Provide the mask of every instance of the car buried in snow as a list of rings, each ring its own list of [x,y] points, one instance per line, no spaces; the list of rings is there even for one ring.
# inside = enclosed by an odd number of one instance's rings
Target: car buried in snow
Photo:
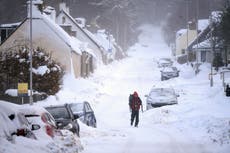
[[[156,87],[152,88],[149,94],[144,96],[147,97],[146,102],[146,110],[148,110],[154,108],[163,106],[168,105],[178,104],[177,96],[178,97],[179,97],[178,93],[177,95],[174,89],[172,88],[159,88]]]
[[[78,136],[80,136],[80,127],[77,120],[80,117],[76,114],[73,114],[72,110],[70,109],[70,105],[68,104],[65,104],[61,105],[57,105],[46,107],[45,108],[54,118],[56,122],[58,129],[66,129],[71,131]]]
[[[89,103],[90,102],[83,101],[85,102],[81,102],[73,103],[69,104],[71,109],[73,113],[74,114],[79,116],[79,120],[81,121],[88,126],[95,127],[95,128],[97,127],[96,118],[94,112]]]
[[[26,118],[27,118],[31,125],[32,124],[38,124],[41,128],[35,132],[35,133],[39,140],[40,139],[45,139],[52,138],[58,135],[60,135],[60,131],[58,131],[55,121],[52,115],[46,110],[42,107],[36,106],[25,106],[19,110],[24,113]]]
[[[1,120],[0,129],[0,137],[4,137],[5,138],[9,141],[14,141],[14,136],[22,136],[28,138],[37,139],[35,133],[34,135],[34,131],[40,129],[40,126],[37,124],[30,124],[22,112],[21,112],[17,110],[21,107],[20,106],[12,103],[0,101],[0,122]]]
[[[167,80],[173,78],[178,77],[179,76],[179,72],[181,72],[175,67],[170,67],[172,66],[168,67],[164,67],[160,72],[161,72],[161,81]]]
[[[171,66],[173,65],[173,61],[169,58],[160,58],[157,62],[158,68],[166,67]]]

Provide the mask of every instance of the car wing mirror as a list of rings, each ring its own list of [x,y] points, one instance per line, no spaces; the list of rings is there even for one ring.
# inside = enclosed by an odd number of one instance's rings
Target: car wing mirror
[[[63,123],[59,122],[56,122],[57,127],[59,128],[63,126]]]
[[[41,126],[37,124],[32,124],[32,130],[31,128],[32,131],[37,130],[41,128]]]

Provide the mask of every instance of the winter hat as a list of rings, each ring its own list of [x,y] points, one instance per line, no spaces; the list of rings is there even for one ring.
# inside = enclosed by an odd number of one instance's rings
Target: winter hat
[[[138,94],[135,90],[133,95],[136,97],[138,97]]]

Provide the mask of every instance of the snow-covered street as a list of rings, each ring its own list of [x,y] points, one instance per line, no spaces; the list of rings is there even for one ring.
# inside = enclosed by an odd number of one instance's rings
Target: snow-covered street
[[[1,0],[0,5],[0,153],[230,153],[230,0],[57,0],[37,0],[15,1]]]
[[[45,100],[34,104],[34,105],[45,106],[84,100],[88,101],[94,110],[97,120],[97,128],[92,128],[85,125],[79,121],[80,125],[80,140],[83,147],[82,153],[229,153],[230,149],[230,98],[226,97],[219,74],[214,76],[214,86],[210,88],[210,82],[208,78],[208,74],[210,69],[209,64],[205,64],[201,65],[199,74],[195,75],[194,71],[191,66],[186,64],[182,65],[174,63],[180,70],[180,76],[166,81],[161,81],[160,72],[156,62],[159,57],[171,57],[170,53],[170,49],[164,42],[161,36],[160,28],[149,25],[145,25],[140,28],[142,32],[139,38],[139,42],[129,49],[127,58],[112,63],[108,65],[101,65],[90,77],[85,79],[81,78],[77,79],[71,76],[65,76],[64,84],[62,90],[55,96],[51,96]],[[146,96],[154,85],[164,87],[169,86],[174,88],[179,95],[177,105],[166,106],[146,111]],[[144,112],[140,114],[140,121],[138,129],[130,125],[130,112],[128,104],[128,97],[136,90],[142,100],[144,108]],[[34,153],[43,151],[42,143],[34,146]],[[14,147],[23,150],[21,147],[16,147],[22,143],[16,143]],[[1,150],[7,151],[6,147],[1,146]],[[56,152],[51,149],[46,152]],[[68,153],[72,151],[67,149]]]
[[[166,81],[160,82],[160,72],[156,65],[157,58],[170,56],[170,48],[167,47],[161,38],[160,29],[149,25],[141,27],[143,31],[139,38],[139,42],[129,50],[129,57],[121,61],[116,62],[97,70],[95,74],[89,80],[94,82],[97,85],[96,92],[88,93],[92,99],[92,103],[97,117],[98,129],[94,129],[81,127],[81,138],[84,148],[83,153],[89,153],[93,152],[104,153],[126,153],[130,152],[159,153],[177,153],[181,152],[202,153],[208,153],[213,152],[220,153],[227,153],[230,149],[230,112],[228,108],[230,107],[230,99],[225,97],[219,76],[215,76],[214,81],[214,87],[210,88],[209,84],[208,75],[209,65],[202,65],[202,71],[196,76],[190,65],[176,65],[181,69],[180,77]],[[153,85],[158,86],[173,86],[180,95],[178,105],[167,106],[147,111],[140,114],[140,121],[139,128],[130,127],[130,114],[128,104],[128,97],[133,91],[137,91],[141,97],[144,107],[146,98],[144,97],[150,90]],[[87,91],[90,89],[82,89]]]

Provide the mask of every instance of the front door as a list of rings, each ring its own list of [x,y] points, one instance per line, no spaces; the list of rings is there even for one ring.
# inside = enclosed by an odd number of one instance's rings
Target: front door
[[[201,62],[206,62],[206,51],[201,51]]]

